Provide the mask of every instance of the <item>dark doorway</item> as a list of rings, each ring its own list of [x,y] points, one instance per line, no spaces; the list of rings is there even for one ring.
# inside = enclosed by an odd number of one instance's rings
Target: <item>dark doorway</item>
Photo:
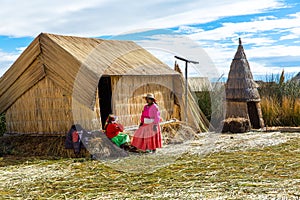
[[[104,76],[106,77],[101,77],[98,85],[99,97],[100,111],[102,127],[104,129],[105,122],[108,116],[108,115],[112,113],[112,95],[111,78],[108,76]]]
[[[250,120],[252,127],[252,128],[257,129],[261,128],[260,125],[258,112],[257,107],[255,102],[247,102],[248,113],[249,115]]]

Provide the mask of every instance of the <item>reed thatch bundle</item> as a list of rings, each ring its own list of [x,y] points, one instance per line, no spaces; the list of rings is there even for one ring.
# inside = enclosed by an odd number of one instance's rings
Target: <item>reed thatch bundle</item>
[[[0,155],[26,156],[42,156],[65,157],[69,157],[67,158],[76,157],[85,157],[89,158],[91,154],[83,147],[80,152],[79,155],[75,155],[73,149],[66,149],[64,143],[65,145],[65,136],[49,135],[37,135],[19,134],[15,135],[0,137]]]
[[[95,132],[91,134],[95,135],[89,140],[89,141],[86,145],[86,147],[94,158],[103,160],[104,159],[114,159],[128,156],[128,153],[114,144],[110,139],[108,139],[104,133],[100,132]]]
[[[192,140],[199,139],[199,136],[197,130],[192,128],[189,126],[179,121],[177,121],[175,122],[169,123],[162,126],[161,125],[162,129],[163,143],[166,144],[177,144]]]
[[[228,118],[222,123],[224,124],[223,127],[222,132],[224,133],[228,132],[235,133],[244,133],[250,131],[250,123],[249,119],[238,117],[240,118]]]

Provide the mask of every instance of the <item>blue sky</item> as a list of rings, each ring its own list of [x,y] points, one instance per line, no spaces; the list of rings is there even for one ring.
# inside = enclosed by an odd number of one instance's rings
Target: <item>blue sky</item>
[[[141,45],[145,44],[145,40],[157,40],[156,36],[160,36],[160,42],[164,43],[172,41],[167,35],[180,35],[194,42],[205,51],[220,74],[227,74],[238,44],[238,38],[241,37],[253,73],[256,79],[260,79],[271,73],[278,74],[284,69],[290,76],[300,71],[300,4],[298,0],[223,0],[207,1],[193,0],[189,1],[169,0],[136,1],[106,0],[91,0],[86,2],[79,0],[68,0],[64,1],[56,0],[51,1],[33,0],[29,1],[13,0],[0,0],[0,76],[4,73],[31,41],[41,32],[88,37],[94,37],[118,39],[128,39],[136,41]],[[153,53],[168,64],[172,66],[174,59],[172,53],[164,51],[160,52],[156,49]],[[154,31],[144,31],[147,29],[158,29]]]

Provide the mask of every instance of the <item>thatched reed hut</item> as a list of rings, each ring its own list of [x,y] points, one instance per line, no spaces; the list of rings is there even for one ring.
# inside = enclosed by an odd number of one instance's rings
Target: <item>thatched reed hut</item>
[[[258,129],[263,127],[264,123],[261,110],[260,101],[260,96],[258,90],[257,91],[258,86],[253,79],[249,64],[242,44],[241,39],[239,39],[239,45],[237,51],[231,64],[229,73],[228,78],[225,89],[226,95],[226,118],[242,118],[249,119],[252,128]]]
[[[129,41],[119,41],[56,35],[40,33],[0,79],[0,113],[6,112],[6,124],[8,133],[20,133],[29,134],[34,133],[65,134],[73,123],[79,123],[88,130],[96,130],[100,128],[108,114],[112,112],[119,116],[119,121],[126,126],[137,125],[139,120],[141,111],[145,102],[142,97],[147,93],[154,93],[159,104],[163,120],[183,117],[183,79],[179,73],[171,69],[147,51],[133,42]],[[199,128],[207,126],[204,119],[194,119],[189,111],[189,117],[194,120],[192,125]]]

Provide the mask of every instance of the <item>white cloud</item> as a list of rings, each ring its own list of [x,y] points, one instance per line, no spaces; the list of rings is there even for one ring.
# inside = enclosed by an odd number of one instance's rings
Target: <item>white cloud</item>
[[[199,41],[212,59],[217,67],[222,73],[227,74],[231,63],[231,60],[234,56],[238,43],[238,39],[240,36],[245,47],[245,50],[247,57],[250,62],[251,68],[254,74],[263,74],[275,72],[276,73],[281,72],[282,67],[278,66],[270,66],[270,57],[300,57],[300,47],[297,43],[297,40],[291,41],[283,45],[282,43],[278,43],[278,40],[274,38],[274,35],[282,40],[295,39],[300,38],[300,13],[296,13],[283,18],[278,18],[270,16],[257,18],[254,20],[247,22],[223,23],[221,27],[206,31],[202,30],[198,32],[196,31],[188,35],[193,39]],[[286,69],[289,72],[299,71],[300,67],[290,67]],[[251,62],[252,60],[260,58],[260,62]]]
[[[285,30],[284,32],[287,33],[289,33],[280,37],[280,40],[285,40],[296,39],[300,38],[300,27],[296,27],[294,28],[290,28]],[[299,18],[300,20],[300,17]]]
[[[7,61],[9,62],[15,60],[18,55],[12,53],[8,53],[4,52],[1,50],[0,51],[0,62],[7,62]]]
[[[21,53],[28,47],[18,47],[16,48],[17,52]]]
[[[20,52],[12,53],[3,52],[0,48],[0,78],[10,66],[17,58],[20,54]]]
[[[245,1],[227,0],[221,1],[198,1],[194,3],[193,7],[188,11],[182,11],[182,8],[178,8],[176,14],[171,15],[158,19],[153,20],[152,23],[155,27],[159,27],[167,22],[168,27],[174,27],[180,25],[187,24],[204,23],[208,22],[213,21],[221,17],[232,16],[246,15],[248,14],[259,13],[269,9],[279,8],[284,6],[280,1],[272,0],[266,0],[256,1],[259,3],[254,3],[254,1],[244,0]],[[166,28],[166,26],[163,27]]]
[[[276,45],[274,46],[264,46],[249,48],[250,49],[245,48],[245,52],[249,62],[251,70],[254,75],[276,74],[280,73],[284,67],[280,66],[275,66],[270,63],[270,58],[273,57],[299,57],[300,60],[300,46],[294,46]],[[208,54],[214,63],[220,74],[225,74],[226,77],[228,74],[232,60],[233,59],[237,49],[238,43],[236,43],[236,48],[233,49],[228,47],[223,47],[217,43],[213,43],[208,47],[203,48]],[[285,70],[290,73],[295,72],[299,72],[300,66],[295,66],[293,67],[286,67]],[[289,58],[285,59],[277,59],[287,63]],[[259,62],[254,60],[258,58],[260,58]]]
[[[145,28],[167,28],[179,26],[179,31],[188,34],[191,39],[198,41],[197,46],[202,46],[221,73],[227,74],[232,59],[236,50],[232,45],[238,44],[237,37],[242,37],[243,43],[253,47],[245,50],[248,58],[266,58],[270,56],[300,56],[300,46],[273,45],[276,41],[264,31],[277,31],[282,34],[280,40],[295,39],[300,37],[300,12],[281,18],[270,16],[259,17],[249,22],[231,23],[224,23],[221,27],[206,31],[188,25],[210,22],[223,17],[262,13],[271,9],[285,7],[281,0],[227,0],[205,1],[194,0],[190,1],[168,0],[134,1],[129,2],[118,0],[92,0],[88,1],[76,0],[68,0],[64,1],[58,0],[47,1],[35,0],[28,1],[14,0],[1,1],[0,24],[0,35],[20,36],[35,36],[42,32],[47,32],[72,35],[89,36],[112,35]],[[175,52],[180,52],[185,56],[191,56],[193,52],[186,50],[190,47],[185,46],[183,52],[175,48],[182,48],[184,43],[160,36],[161,51],[169,45],[173,45]],[[17,57],[18,53],[6,53],[0,50],[0,75],[2,69],[7,68]],[[253,63],[253,73],[261,73],[269,69],[277,71],[276,67],[271,68],[263,63]],[[161,59],[170,63],[173,58],[171,52],[161,52]],[[209,59],[198,58],[205,61],[208,66],[212,66]]]
[[[183,26],[179,26],[178,30],[174,32],[189,34],[200,32],[205,31],[202,29],[200,29],[196,27],[187,26],[185,25],[181,25]]]
[[[286,78],[291,78],[290,75],[299,72],[300,66],[290,67],[285,67],[271,66],[267,66],[261,63],[254,62],[250,62],[250,66],[253,76],[256,77],[260,76],[262,78],[267,78],[267,76],[276,75],[280,75],[283,69],[285,73],[286,74]]]
[[[267,58],[277,56],[299,56],[300,58],[300,46],[296,46],[278,45],[273,45],[272,47],[264,46],[259,47],[255,48],[255,47],[246,50],[246,53],[248,57],[259,58]]]
[[[287,40],[294,39],[298,38],[298,36],[294,34],[287,34],[289,35],[284,35],[279,38],[279,40]]]
[[[170,62],[167,63],[174,63],[175,59],[174,56],[183,57],[187,59],[200,62],[199,64],[194,66],[192,64],[191,67],[196,73],[211,77],[219,76],[217,70],[212,60],[208,55],[206,51],[196,42],[185,36],[173,34],[158,34],[146,38],[145,40],[139,41],[135,41],[140,45],[153,53],[152,50],[158,50],[162,52],[168,52]],[[184,66],[184,62],[176,60],[182,66]],[[162,58],[163,60],[167,60],[167,58]],[[156,52],[156,56],[160,57]]]
[[[277,17],[273,16],[261,16],[256,19],[252,21],[263,21],[271,19],[272,20],[277,19]]]
[[[206,1],[193,0],[188,2],[184,1],[170,0],[136,1],[130,1],[130,3],[126,1],[116,0],[111,1],[105,0],[92,0],[88,1],[74,0],[68,0],[64,1],[58,0],[47,1],[33,0],[29,1],[15,0],[5,1],[1,1],[0,26],[0,35],[21,36],[35,36],[41,32],[48,32],[86,36],[97,36],[107,34],[116,34],[136,29],[145,28],[166,28],[190,24],[209,22],[221,17],[242,15],[262,12],[269,9],[284,7],[280,0],[256,0],[257,3],[247,0],[228,0]]]
[[[266,35],[262,32],[271,31],[275,32],[276,30],[284,32],[291,32],[294,34],[300,35],[300,14],[298,13],[288,17],[279,19],[274,19],[256,20],[248,22],[230,23],[223,23],[221,27],[212,30],[199,32],[194,34],[189,35],[191,38],[197,40],[222,40],[246,35],[250,33],[255,34],[259,34]],[[260,35],[256,35],[256,37],[261,37]],[[273,41],[268,41],[271,42]]]

